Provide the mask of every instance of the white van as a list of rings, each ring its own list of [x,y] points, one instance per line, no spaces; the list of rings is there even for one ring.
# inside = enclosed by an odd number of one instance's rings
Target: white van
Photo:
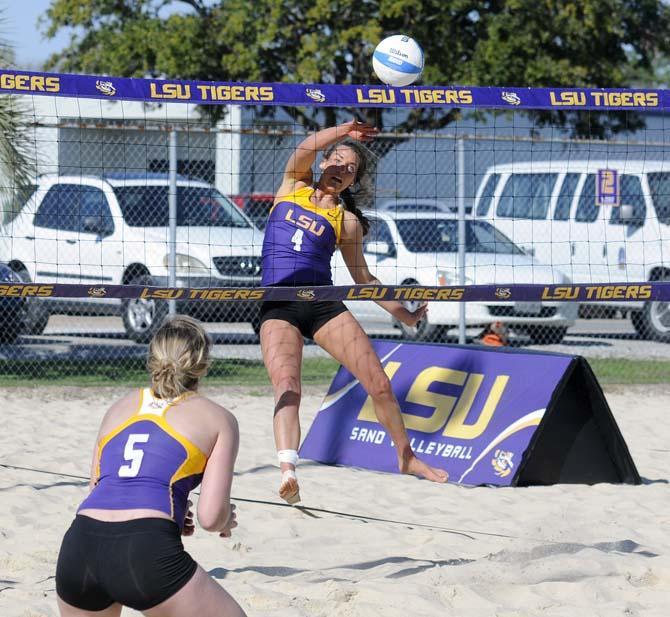
[[[488,169],[476,194],[473,216],[490,221],[516,243],[539,260],[561,270],[576,283],[607,283],[670,280],[670,162],[657,161],[588,160],[584,161],[535,161],[493,166]],[[670,342],[670,305],[666,302],[627,301],[607,303],[629,312],[636,330],[645,337]]]
[[[168,311],[167,302],[139,298],[127,300],[107,299],[95,293],[95,286],[110,284],[149,285],[168,285],[169,235],[168,174],[144,173],[107,174],[103,177],[45,175],[40,177],[35,191],[16,218],[0,227],[0,260],[4,260],[23,282],[89,284],[93,295],[85,300],[43,299],[28,302],[24,327],[27,333],[42,334],[50,314],[121,314],[128,337],[137,342],[148,342]],[[262,234],[235,205],[207,183],[177,176],[176,281],[179,287],[259,286],[260,282]],[[248,321],[258,330],[258,303],[179,301],[177,310],[193,313],[200,318],[224,321]]]

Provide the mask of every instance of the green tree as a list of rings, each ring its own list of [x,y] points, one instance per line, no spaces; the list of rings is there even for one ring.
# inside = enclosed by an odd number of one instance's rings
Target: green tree
[[[53,0],[45,16],[46,35],[52,37],[65,28],[71,33],[70,46],[50,59],[47,67],[69,71],[206,80],[311,82],[318,83],[369,83],[373,81],[371,57],[375,44],[388,34],[401,32],[413,36],[423,45],[427,61],[422,83],[506,86],[624,87],[632,70],[647,70],[656,54],[669,52],[670,7],[660,0],[488,0],[180,0]],[[570,126],[576,134],[594,136],[636,128],[630,114],[606,114],[599,116],[558,111],[534,113],[540,121]],[[457,110],[414,109],[400,128],[436,129],[448,125],[458,114]],[[315,125],[317,111],[313,109],[292,109],[307,128]],[[358,110],[363,115],[377,112]]]
[[[35,173],[35,163],[33,158],[30,154],[31,148],[34,144],[31,139],[30,117],[20,99],[11,95],[0,95],[0,223],[6,218],[10,217],[22,203],[27,187],[34,181]],[[4,41],[0,40],[0,66],[9,66],[13,63],[14,55],[12,48]],[[1,10],[0,12],[0,27],[4,22]]]

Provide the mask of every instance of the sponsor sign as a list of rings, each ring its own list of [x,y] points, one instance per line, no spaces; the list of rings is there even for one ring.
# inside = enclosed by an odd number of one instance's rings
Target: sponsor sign
[[[524,455],[573,357],[561,355],[495,351],[454,346],[409,344],[374,340],[374,345],[398,399],[411,443],[416,454],[431,465],[448,471],[452,482],[467,485],[510,485],[524,459]],[[397,472],[396,454],[389,434],[376,418],[372,401],[355,378],[344,368],[339,369],[301,448],[299,456],[325,463],[362,467],[380,471]]]
[[[596,205],[601,206],[620,206],[620,176],[616,170],[608,169],[600,169],[597,173]]]

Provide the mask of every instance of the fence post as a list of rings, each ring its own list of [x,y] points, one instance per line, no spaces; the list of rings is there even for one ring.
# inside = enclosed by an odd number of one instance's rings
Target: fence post
[[[168,194],[169,216],[168,276],[168,287],[176,287],[176,238],[177,216],[177,131],[173,127],[169,134],[169,190]],[[176,301],[172,299],[169,302],[169,314],[173,317],[176,313]]]
[[[465,167],[464,144],[463,138],[457,139],[457,192],[458,214],[458,257],[459,285],[465,285],[466,242],[465,207]],[[466,342],[466,302],[459,302],[459,344],[464,345]]]

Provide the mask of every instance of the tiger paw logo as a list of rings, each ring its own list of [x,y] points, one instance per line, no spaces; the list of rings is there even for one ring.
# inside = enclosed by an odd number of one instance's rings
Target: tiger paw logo
[[[521,104],[521,100],[519,96],[518,96],[516,92],[503,91],[501,94],[501,98],[508,104],[516,106]]]
[[[114,96],[116,93],[116,89],[111,81],[107,81],[97,80],[95,86],[97,90],[104,94],[108,96]]]
[[[102,287],[92,287],[88,289],[88,295],[92,297],[102,297],[106,296],[106,288]]]
[[[311,99],[316,102],[322,103],[326,101],[326,97],[324,93],[319,89],[311,89],[307,88],[306,91],[306,95]]]
[[[500,288],[500,287],[495,289],[495,297],[498,299],[508,299],[512,296],[511,289],[509,288]]]
[[[510,474],[514,466],[512,459],[514,454],[513,452],[497,449],[494,454],[494,457],[491,462],[495,473],[498,477],[504,478]]]
[[[302,289],[297,291],[297,297],[304,300],[312,300],[315,298],[315,294],[314,290],[308,289]]]

